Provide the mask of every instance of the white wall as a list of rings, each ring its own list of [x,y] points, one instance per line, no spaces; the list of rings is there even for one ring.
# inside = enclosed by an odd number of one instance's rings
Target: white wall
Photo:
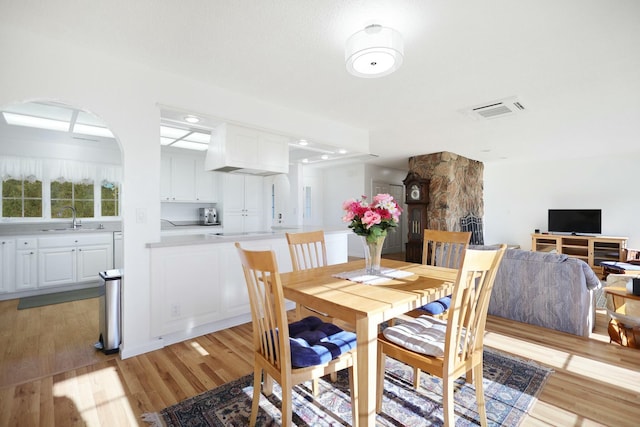
[[[484,174],[485,226],[485,243],[515,243],[527,250],[531,248],[531,234],[537,228],[544,232],[547,228],[547,209],[602,209],[602,235],[629,237],[628,247],[640,248],[640,227],[637,221],[640,204],[638,180],[638,166],[640,162],[640,154],[621,157],[613,149],[610,157],[582,158],[573,162],[565,160],[549,160],[545,162],[507,164],[497,163],[485,164]],[[616,146],[612,141],[602,141]]]
[[[103,119],[121,144],[123,169],[122,208],[124,238],[123,339],[122,357],[128,357],[161,347],[163,341],[150,338],[150,291],[149,250],[145,243],[158,241],[160,236],[160,204],[159,200],[160,160],[159,129],[160,117],[159,104],[173,106],[205,115],[224,118],[291,135],[305,135],[310,139],[328,143],[338,141],[349,149],[368,151],[368,132],[335,122],[264,103],[249,97],[237,95],[224,90],[134,64],[99,55],[88,49],[76,48],[11,26],[3,26],[0,30],[0,53],[4,60],[0,72],[0,106],[32,100],[53,100],[84,109]]]

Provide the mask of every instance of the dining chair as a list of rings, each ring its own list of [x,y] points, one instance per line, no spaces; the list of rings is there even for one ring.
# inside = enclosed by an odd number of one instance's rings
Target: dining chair
[[[458,269],[470,242],[471,232],[461,232],[425,229],[423,233],[423,247],[422,264]],[[423,306],[409,313],[410,316],[415,317],[424,314],[446,318],[451,301],[451,296],[447,296]]]
[[[297,271],[317,268],[327,265],[327,257],[324,233],[321,229],[316,231],[293,233],[285,233],[289,249],[293,270]],[[321,313],[314,309],[297,303],[296,308],[296,318],[300,319],[309,315],[317,316],[327,322],[333,322],[333,319],[325,313]]]
[[[442,378],[443,389],[444,426],[455,426],[454,411],[454,380],[471,371],[475,390],[481,425],[486,426],[487,421],[482,382],[483,376],[483,343],[488,305],[496,274],[507,245],[501,244],[498,250],[466,250],[454,287],[449,315],[446,321],[425,315],[385,329],[378,336],[378,379],[376,399],[376,412],[381,411],[385,363],[385,357],[388,356]]]
[[[261,388],[266,396],[272,394],[274,378],[280,384],[282,391],[282,426],[290,426],[292,422],[292,388],[296,385],[347,368],[349,377],[353,421],[353,425],[357,425],[357,386],[355,381],[356,369],[356,334],[344,331],[334,324],[325,322],[313,316],[288,324],[284,295],[274,251],[254,251],[242,249],[237,241],[235,245],[241,261],[249,296],[252,318],[254,358],[254,386],[250,425],[256,426]],[[261,385],[264,372],[264,387]]]

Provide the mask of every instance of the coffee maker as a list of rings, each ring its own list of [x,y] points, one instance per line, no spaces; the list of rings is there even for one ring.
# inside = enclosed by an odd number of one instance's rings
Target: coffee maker
[[[219,225],[216,208],[211,207],[205,208],[199,208],[199,221],[200,225]]]

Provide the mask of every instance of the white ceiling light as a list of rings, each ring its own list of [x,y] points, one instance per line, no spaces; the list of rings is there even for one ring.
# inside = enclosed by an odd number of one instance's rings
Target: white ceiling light
[[[369,78],[375,78],[384,76],[390,74],[399,68],[403,61],[403,41],[399,32],[393,29],[374,24],[366,27],[362,30],[352,35],[347,41],[345,51],[345,57],[347,70],[352,74],[358,77]]]
[[[194,124],[199,122],[201,120],[197,117],[192,115],[188,115],[186,116],[185,116],[184,120],[189,123]]]

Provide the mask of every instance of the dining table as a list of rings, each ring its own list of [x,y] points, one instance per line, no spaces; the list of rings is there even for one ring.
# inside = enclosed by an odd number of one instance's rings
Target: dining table
[[[285,299],[313,308],[330,316],[341,320],[353,326],[357,337],[357,360],[358,426],[375,426],[375,407],[377,376],[377,336],[379,332],[380,324],[428,303],[451,294],[459,270],[449,268],[425,265],[395,260],[383,259],[381,263],[381,273],[373,276],[364,273],[365,260],[358,260],[311,269],[280,274]]]

